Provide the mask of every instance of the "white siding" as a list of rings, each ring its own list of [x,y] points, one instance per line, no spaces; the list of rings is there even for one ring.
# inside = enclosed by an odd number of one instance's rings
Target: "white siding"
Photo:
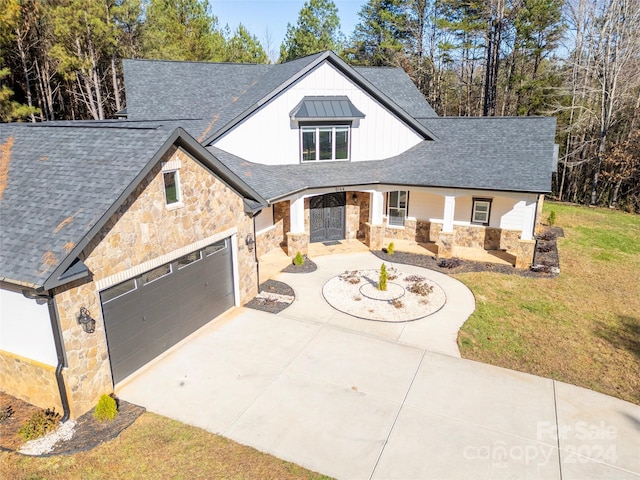
[[[34,300],[25,298],[22,293],[0,289],[0,350],[8,352],[49,365],[56,366],[57,358],[47,303],[40,305]]]
[[[367,117],[355,122],[351,132],[351,160],[356,161],[384,159],[398,154],[414,146],[422,140],[420,136],[393,115],[332,66],[324,63],[311,72],[214,143],[215,146],[252,162],[272,165],[281,164],[296,164],[300,162],[300,146],[299,129],[295,123],[290,120],[289,114],[301,100],[305,96],[347,95],[351,101]]]
[[[408,216],[413,217],[419,220],[423,220],[428,221],[432,219],[437,219],[442,220],[444,208],[444,196],[433,194],[421,191],[415,191],[411,190],[409,196],[409,212]]]
[[[255,216],[255,231],[257,234],[273,225],[273,207],[269,206],[268,208],[264,208],[259,215]]]

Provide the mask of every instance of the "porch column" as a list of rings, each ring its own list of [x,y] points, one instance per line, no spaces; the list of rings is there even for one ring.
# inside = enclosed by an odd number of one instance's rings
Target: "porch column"
[[[299,252],[304,255],[308,254],[309,236],[305,231],[304,206],[304,198],[299,198],[296,200],[290,202],[290,232],[286,233],[287,239],[287,252],[288,256],[293,257]]]
[[[370,201],[369,222],[365,224],[365,244],[372,250],[381,250],[384,240],[384,235],[383,214],[384,210],[383,206],[384,202],[384,197],[382,192],[373,191],[370,195]]]
[[[438,257],[449,258],[453,256],[453,249],[455,242],[455,233],[453,228],[453,224],[455,209],[455,196],[449,195],[444,197],[443,226],[442,230],[439,234],[436,244],[438,247]]]
[[[525,269],[529,268],[532,265],[535,248],[535,241],[533,238],[533,233],[535,218],[536,202],[526,204],[524,208],[522,228],[521,235],[516,248],[516,268]]]

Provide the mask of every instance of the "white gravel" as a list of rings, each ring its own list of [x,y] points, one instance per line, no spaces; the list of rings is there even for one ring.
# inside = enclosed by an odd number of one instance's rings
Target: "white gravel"
[[[73,436],[75,430],[76,422],[72,420],[70,420],[59,425],[57,429],[40,438],[26,442],[18,451],[23,454],[28,455],[42,455],[51,452],[57,443],[70,440]]]
[[[405,322],[424,318],[440,310],[446,302],[446,296],[444,290],[434,282],[424,277],[404,273],[390,266],[387,270],[388,276],[388,292],[381,292],[377,290],[379,275],[379,270],[367,270],[347,271],[329,280],[323,287],[323,295],[327,302],[336,309],[344,313],[363,319],[388,322]],[[422,283],[433,288],[431,292],[425,296],[413,293],[408,289],[417,282]]]
[[[278,294],[267,292],[261,292],[254,298],[260,299],[266,301],[273,301],[283,303],[290,303],[294,300],[293,296]]]

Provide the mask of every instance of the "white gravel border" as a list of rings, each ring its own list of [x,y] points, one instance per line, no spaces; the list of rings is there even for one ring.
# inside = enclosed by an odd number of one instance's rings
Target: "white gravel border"
[[[26,442],[18,450],[18,452],[27,455],[42,455],[51,452],[56,445],[60,442],[69,441],[73,436],[75,430],[76,422],[72,420],[68,420],[67,422],[60,424],[56,430],[51,432],[40,438]]]
[[[425,297],[411,292],[409,288],[414,282],[416,275],[401,272],[393,267],[387,267],[388,284],[392,283],[404,289],[404,295],[399,296],[398,301],[394,303],[390,300],[369,298],[360,292],[361,287],[367,283],[377,285],[379,278],[379,270],[359,270],[347,271],[329,280],[323,287],[323,295],[326,301],[334,308],[342,312],[362,319],[394,323],[415,321],[433,314],[442,308],[446,302],[446,295],[443,289],[436,283],[419,274],[420,281],[432,287],[432,292]]]

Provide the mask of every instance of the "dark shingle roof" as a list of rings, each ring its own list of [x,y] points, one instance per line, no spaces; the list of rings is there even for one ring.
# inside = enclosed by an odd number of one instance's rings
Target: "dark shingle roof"
[[[530,192],[542,193],[550,191],[554,152],[555,119],[536,117],[438,117],[421,120],[440,137],[435,141],[424,141],[398,156],[383,160],[363,162],[339,162],[312,164],[271,166],[254,164],[213,147],[207,148],[218,158],[260,193],[263,197],[272,201],[305,189],[349,185],[384,184]]]
[[[417,88],[403,69],[390,67],[354,67],[355,70],[389,97],[403,109],[408,113],[414,117],[437,117],[436,113]]]
[[[166,150],[174,144],[187,149],[233,188],[245,197],[246,209],[260,208],[264,201],[223,165],[217,165],[215,159],[200,145],[174,123],[111,121],[99,122],[51,122],[40,124],[0,124],[0,153],[3,165],[7,165],[8,173],[4,187],[0,194],[0,280],[31,286],[50,288],[83,248],[100,227]]]

